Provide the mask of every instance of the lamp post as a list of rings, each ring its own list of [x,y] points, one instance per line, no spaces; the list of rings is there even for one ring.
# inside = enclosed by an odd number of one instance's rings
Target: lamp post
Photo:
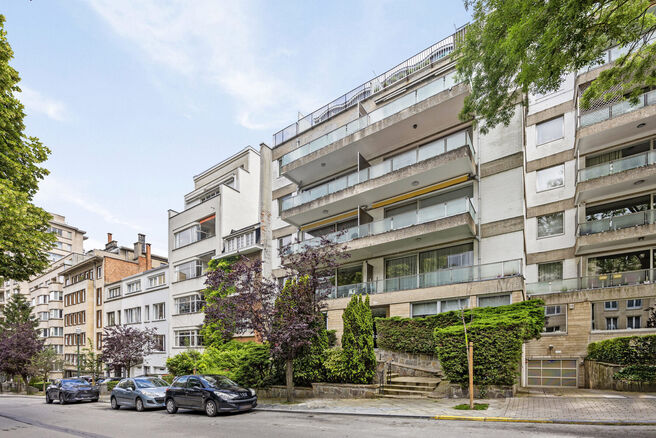
[[[77,353],[77,361],[76,359],[77,367],[77,376],[79,379],[80,375],[80,337],[81,329],[77,327],[75,331],[76,335]]]

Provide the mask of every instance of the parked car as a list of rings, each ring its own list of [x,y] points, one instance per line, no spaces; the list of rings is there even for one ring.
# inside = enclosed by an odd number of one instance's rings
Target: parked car
[[[79,401],[90,401],[97,402],[99,398],[99,390],[98,386],[92,386],[87,380],[80,378],[73,378],[69,379],[64,379],[57,381],[46,389],[45,397],[48,404],[52,403],[53,401],[58,400],[62,405],[70,402]]]
[[[118,382],[122,380],[124,378],[118,377],[107,377],[105,378],[101,378],[97,380],[97,384],[99,385],[104,383],[105,384],[106,384],[113,381]]]
[[[165,392],[168,387],[168,383],[163,380],[156,377],[139,377],[137,378],[127,378],[120,381],[114,388],[111,393],[110,400],[112,409],[120,409],[121,406],[130,407],[135,407],[137,411],[141,412],[148,408],[163,408],[165,405]]]
[[[236,383],[224,376],[218,375],[188,375],[177,377],[166,391],[165,401],[167,412],[174,415],[180,407],[197,410],[204,410],[208,416],[213,417],[219,412],[232,412],[249,410],[257,406],[257,396],[254,390],[241,387]]]

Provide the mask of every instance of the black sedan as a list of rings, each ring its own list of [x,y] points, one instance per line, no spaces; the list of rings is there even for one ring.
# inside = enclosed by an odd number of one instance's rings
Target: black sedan
[[[97,402],[99,398],[99,388],[96,386],[92,386],[87,380],[80,378],[76,378],[72,379],[64,379],[57,381],[46,389],[46,403],[51,403],[56,400],[59,400],[60,404],[65,404],[69,402],[82,401],[90,401]]]
[[[173,414],[177,412],[178,408],[185,408],[205,411],[208,416],[213,417],[219,412],[230,412],[250,410],[257,405],[257,397],[254,390],[243,388],[223,375],[188,375],[177,377],[166,391],[165,400],[165,405],[168,413]]]

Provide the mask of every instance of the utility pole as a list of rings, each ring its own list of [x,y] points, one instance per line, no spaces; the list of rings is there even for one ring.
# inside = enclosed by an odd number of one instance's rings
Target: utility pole
[[[77,376],[79,379],[80,375],[80,336],[81,330],[80,328],[76,328],[75,333],[76,331],[77,356],[77,361],[76,359],[77,365]]]
[[[474,342],[470,341],[468,347],[468,351],[469,385],[469,400],[470,410],[474,410],[474,395],[473,372],[473,343]]]

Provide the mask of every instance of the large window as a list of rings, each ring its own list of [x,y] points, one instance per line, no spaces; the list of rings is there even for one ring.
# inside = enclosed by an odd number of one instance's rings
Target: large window
[[[201,240],[215,236],[216,221],[214,215],[201,220],[196,224],[174,234],[175,244],[175,248],[182,247]]]
[[[181,281],[185,280],[199,277],[206,272],[211,255],[207,255],[199,259],[180,264],[175,266],[174,269],[175,281]]]
[[[202,338],[198,330],[179,330],[175,332],[175,347],[190,347],[201,346],[203,345]]]
[[[622,272],[645,270],[650,268],[649,254],[648,250],[634,252],[588,258],[587,263],[587,267],[588,275],[593,275]]]
[[[165,335],[155,335],[155,340],[153,348],[153,351],[159,352],[163,352],[166,351],[165,339]]]
[[[641,317],[639,316],[628,316],[627,319],[627,329],[640,329],[641,327]]]
[[[564,164],[559,165],[545,169],[540,170],[536,172],[536,191],[539,192],[555,188],[564,186]]]
[[[554,262],[538,264],[538,282],[550,282],[560,280],[563,278],[563,264],[562,260],[557,262]]]
[[[178,298],[175,299],[175,306],[176,314],[185,314],[201,312],[205,302],[200,294],[196,294],[192,295]]]
[[[158,304],[153,304],[153,316],[152,320],[154,321],[163,320],[166,318],[165,313],[165,303],[156,303]]]
[[[458,310],[466,308],[468,299],[464,298],[457,298],[453,299],[420,303],[412,303],[412,318],[421,317],[446,312]]]
[[[562,116],[543,122],[536,124],[537,140],[537,145],[541,145],[558,139],[563,138],[564,134],[563,123],[564,120]]]
[[[51,291],[50,294],[50,301],[61,301],[63,298],[63,292],[61,291]]]
[[[404,290],[417,288],[417,280],[416,276],[417,270],[417,255],[411,255],[413,256],[408,256],[391,259],[385,261],[385,275],[386,279],[385,290],[387,291]]]
[[[546,237],[557,235],[560,235],[564,233],[564,213],[562,212],[537,217],[537,238]]]
[[[61,309],[51,309],[50,312],[50,319],[61,319],[63,316],[63,310]]]
[[[141,282],[142,281],[138,280],[127,284],[126,289],[127,287],[127,289],[126,293],[132,293],[137,292],[141,290]]]
[[[478,303],[479,307],[495,307],[499,306],[508,305],[511,303],[511,298],[509,294],[505,295],[485,296],[478,297]]]
[[[438,312],[438,303],[435,301],[431,302],[423,303],[412,303],[412,318],[420,317],[437,314]]]
[[[124,312],[124,318],[125,324],[141,323],[141,307],[134,307],[136,308],[125,309]]]
[[[337,286],[349,285],[363,283],[362,270],[362,264],[358,264],[360,265],[350,267],[338,268],[337,271]]]

